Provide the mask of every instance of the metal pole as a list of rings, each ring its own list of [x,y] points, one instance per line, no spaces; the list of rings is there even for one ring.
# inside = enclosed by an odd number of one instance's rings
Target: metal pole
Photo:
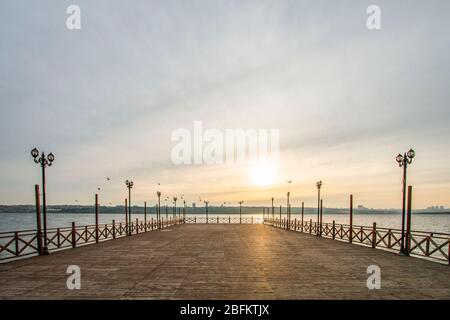
[[[304,202],[302,202],[301,221],[302,225],[301,223],[301,232],[303,232],[304,218]]]
[[[406,231],[406,247],[405,254],[409,256],[410,251],[411,239],[411,223],[412,203],[412,186],[408,186],[408,193],[407,208],[407,212]]]
[[[144,202],[144,231],[147,231],[147,209],[146,202]]]
[[[42,187],[43,207],[43,218],[44,238],[44,249],[43,247],[44,254],[48,254],[47,241],[47,225],[46,198],[46,194],[45,173],[45,155],[46,154],[42,153],[42,158],[43,160],[41,165],[42,169]]]
[[[157,224],[159,227],[160,215],[160,195],[158,195],[158,201],[157,216]]]
[[[407,166],[407,157],[405,152],[404,156],[403,167],[403,184],[402,205],[402,222],[401,241],[400,254],[406,255],[406,252],[404,244],[405,228],[405,216],[406,212],[405,208],[406,204],[406,186]]]
[[[274,198],[270,199],[272,200],[272,221],[274,218]]]
[[[317,216],[317,225],[319,225],[320,219],[320,187],[318,187],[318,201]],[[316,234],[319,234],[318,230],[316,230]]]
[[[241,213],[242,215],[241,205],[243,204],[239,203],[240,205],[240,223],[242,223],[241,219],[242,221]]]
[[[349,243],[352,243],[353,233],[353,196],[351,193],[350,198],[350,219],[349,226],[350,224],[349,231]]]
[[[320,227],[319,232],[319,236],[322,236],[322,226],[323,210],[323,201],[324,200],[320,199],[320,218],[319,229]]]
[[[129,234],[131,235],[131,207],[131,188],[130,186],[128,187],[129,191],[129,197],[128,204],[129,208],[128,210],[129,226]]]
[[[127,199],[125,199],[125,227],[126,229],[125,234],[128,235],[128,208]]]
[[[41,218],[41,210],[40,206],[39,189],[39,185],[35,185],[35,191],[36,211],[36,220],[37,240],[37,250],[39,255],[43,255],[42,244],[42,237]]]
[[[98,215],[98,194],[95,194],[95,235],[96,243],[100,242],[99,241],[99,235],[98,230],[99,232],[98,226],[99,222]]]

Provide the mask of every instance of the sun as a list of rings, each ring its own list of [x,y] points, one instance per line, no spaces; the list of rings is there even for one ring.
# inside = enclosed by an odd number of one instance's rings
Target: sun
[[[253,184],[259,186],[266,186],[272,184],[275,178],[276,173],[276,169],[274,166],[268,165],[259,164],[250,168],[250,179]]]

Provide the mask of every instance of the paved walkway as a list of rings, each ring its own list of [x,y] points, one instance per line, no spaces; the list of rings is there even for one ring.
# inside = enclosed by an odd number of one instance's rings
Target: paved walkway
[[[210,225],[178,225],[166,230],[161,230],[54,253],[49,256],[31,258],[0,265],[0,298],[15,299],[27,298],[138,299],[380,299],[450,299],[450,267],[421,259],[402,257],[380,250],[340,242],[262,225]],[[68,265],[78,265],[81,269],[81,290],[68,290],[66,286],[66,270]],[[367,290],[367,267],[374,264],[381,268],[381,290]]]

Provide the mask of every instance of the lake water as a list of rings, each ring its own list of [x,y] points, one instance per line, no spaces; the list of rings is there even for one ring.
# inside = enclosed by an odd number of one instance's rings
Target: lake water
[[[412,214],[412,230],[419,231],[450,233],[450,215],[446,214]],[[0,213],[0,232],[32,229],[36,229],[36,218],[34,213]],[[47,213],[47,220],[48,228],[59,227],[70,227],[71,222],[75,222],[77,226],[90,225],[95,224],[95,218],[94,214],[87,214]],[[401,214],[354,214],[353,223],[357,225],[371,226],[375,221],[378,227],[392,228],[401,229]],[[323,214],[323,223],[329,222],[331,224],[334,219],[337,224],[349,224],[349,219],[347,214]],[[103,213],[99,215],[99,224],[111,223],[114,218],[116,223],[125,222],[124,214],[113,214]],[[242,217],[255,217],[262,218],[262,214],[258,212],[242,214]],[[305,221],[316,220],[316,214],[304,214]],[[213,212],[209,214],[209,218],[218,217],[227,217],[230,215],[215,214]],[[137,218],[144,220],[144,214],[132,214],[133,222]],[[291,214],[292,219],[296,218],[300,219],[300,214]],[[155,214],[149,215],[148,213],[147,218],[155,217]],[[206,216],[197,214],[195,216],[203,218]],[[186,217],[193,217],[194,215],[187,214]],[[235,214],[230,217],[240,217]],[[163,212],[162,217],[166,218]],[[274,216],[279,217],[279,215]]]

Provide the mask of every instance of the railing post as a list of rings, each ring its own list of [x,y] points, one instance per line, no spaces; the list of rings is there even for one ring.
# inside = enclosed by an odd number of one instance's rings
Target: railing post
[[[332,238],[334,241],[335,237],[335,220],[333,220],[332,227]]]
[[[136,218],[136,234],[140,233],[139,232],[139,225],[138,218]]]
[[[311,235],[312,233],[312,219],[310,219],[309,232]]]
[[[35,193],[36,213],[36,220],[37,240],[37,251],[39,255],[43,255],[42,240],[41,216],[40,205],[39,189],[39,185],[35,185]]]
[[[450,266],[450,239],[448,239],[448,244],[447,242],[448,248],[448,263]]]
[[[72,248],[75,248],[76,246],[76,237],[75,222],[72,222],[71,226],[72,228],[71,232]]]
[[[57,228],[57,246],[59,249],[61,245],[60,240],[60,228]]]
[[[217,224],[219,224],[219,217],[217,215]]]
[[[294,231],[297,231],[297,218],[295,218],[294,221]]]
[[[375,248],[376,247],[377,235],[376,226],[376,222],[373,223],[372,238],[372,248]]]
[[[349,212],[350,217],[349,226],[350,224],[349,231],[349,243],[352,243],[353,235],[353,196],[351,193],[350,198],[350,214]]]
[[[196,225],[196,215],[194,218],[194,222]]]
[[[231,222],[231,217],[229,215],[229,225]]]
[[[98,209],[98,194],[95,194],[95,240],[97,244],[99,241],[99,230]]]
[[[363,226],[361,226],[360,229],[360,242],[363,243]]]
[[[391,248],[391,241],[392,231],[390,228],[388,231],[388,248]]]
[[[19,240],[18,232],[16,232],[18,231],[14,232],[15,250],[15,255],[18,256],[19,256],[19,244],[18,240]]]
[[[115,225],[115,221],[113,218],[112,223],[112,235],[114,240],[116,237],[115,231],[116,233]]]
[[[253,216],[251,216],[251,224],[253,224]]]

